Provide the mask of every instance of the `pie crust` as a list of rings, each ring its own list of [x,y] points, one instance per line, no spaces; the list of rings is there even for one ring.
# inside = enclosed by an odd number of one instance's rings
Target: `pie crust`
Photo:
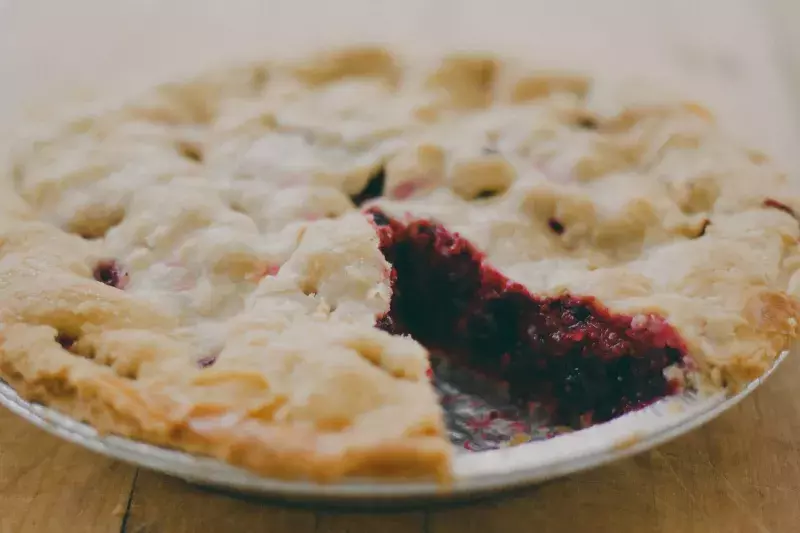
[[[402,58],[377,47],[338,50],[303,61],[251,64],[156,88],[139,98],[95,105],[21,135],[3,166],[0,205],[0,375],[27,399],[48,404],[104,431],[219,458],[267,476],[331,481],[353,476],[449,478],[452,451],[429,377],[428,349],[387,324],[398,272],[384,254],[375,213],[404,225],[427,220],[466,241],[498,275],[540,299],[589,298],[609,315],[629,317],[622,335],[668,327],[677,358],[657,368],[672,392],[685,388],[733,391],[762,374],[797,335],[800,254],[798,250],[800,199],[764,155],[741,147],[718,130],[710,112],[693,102],[658,102],[645,93],[633,98],[601,82],[568,72],[544,72],[487,55],[454,55],[434,60]]]

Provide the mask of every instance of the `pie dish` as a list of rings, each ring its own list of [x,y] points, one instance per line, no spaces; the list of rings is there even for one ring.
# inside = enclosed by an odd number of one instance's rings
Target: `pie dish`
[[[0,204],[0,375],[26,399],[47,404],[103,431],[218,458],[266,476],[332,481],[354,476],[449,479],[452,452],[430,378],[431,361],[455,365],[496,386],[515,403],[542,409],[556,422],[577,429],[607,421],[683,390],[735,392],[764,373],[797,335],[800,199],[763,154],[741,147],[718,130],[709,111],[692,102],[655,102],[644,94],[629,98],[579,74],[535,71],[523,63],[476,55],[455,55],[433,60],[401,58],[377,47],[334,51],[302,62],[252,64],[158,87],[141,97],[98,105],[18,139],[3,167]]]

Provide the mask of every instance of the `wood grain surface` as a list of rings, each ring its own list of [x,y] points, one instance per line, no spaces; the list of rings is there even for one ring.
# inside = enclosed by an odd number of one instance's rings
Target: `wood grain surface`
[[[614,464],[496,500],[450,508],[397,513],[344,513],[247,501],[199,489],[177,480],[110,460],[49,436],[0,408],[0,533],[101,532],[158,533],[253,532],[502,533],[525,532],[572,533],[792,533],[800,531],[800,434],[800,358],[794,356],[752,397],[701,429],[650,452]],[[676,0],[668,2],[654,0],[586,2],[594,11],[579,24],[573,14],[578,1],[529,0],[515,3],[513,31],[487,31],[487,19],[510,11],[511,2],[463,0],[380,2],[386,26],[364,25],[341,6],[358,1],[332,3],[316,18],[313,33],[328,33],[333,18],[348,38],[361,29],[383,37],[414,30],[424,44],[443,41],[442,27],[451,30],[444,40],[476,36],[526,39],[530,49],[541,49],[544,42],[557,49],[581,33],[597,47],[600,38],[661,40],[666,58],[678,58],[698,78],[712,76],[718,51],[732,52],[740,62],[738,83],[726,78],[708,82],[710,98],[720,86],[720,102],[743,113],[743,123],[792,164],[797,161],[795,122],[778,87],[781,76],[800,85],[797,55],[800,33],[793,29],[800,14],[798,0]],[[126,56],[125,68],[138,66],[134,57],[148,41],[160,56],[197,57],[198,40],[174,41],[174,24],[148,25],[147,40],[134,31],[156,2],[73,2],[0,0],[0,76],[6,109],[19,109],[15,97],[43,87],[44,69],[51,75],[100,73],[108,80],[107,67]],[[208,10],[241,9],[246,3],[266,13],[268,4],[290,19],[297,1],[263,1],[208,4]],[[776,53],[779,68],[768,67],[769,42],[746,32],[758,27],[762,33],[784,28]],[[175,8],[184,21],[210,32],[221,16]],[[128,35],[130,51],[119,38],[113,53],[96,44],[102,28]],[[42,69],[43,62],[54,56],[52,41],[72,49],[73,63],[60,56],[52,68]],[[241,16],[250,21],[230,36],[265,34],[264,26],[252,16]],[[76,8],[77,4],[92,6],[95,19],[126,21],[119,26],[91,24],[91,17]],[[32,19],[47,27],[48,42],[29,31]],[[770,5],[771,21],[753,16],[761,7]],[[86,33],[73,30],[78,20],[89,21]],[[275,41],[286,42],[293,36],[285,30]],[[653,63],[650,57],[642,57],[642,69]],[[624,23],[613,29],[603,26],[617,20]],[[92,36],[79,46],[77,35]],[[370,0],[357,9],[379,5]],[[99,59],[94,63],[88,59],[94,51]],[[522,43],[508,41],[507,45],[519,48]],[[212,39],[215,51],[223,43]],[[265,32],[276,36],[281,27]]]
[[[397,513],[379,513],[322,511],[240,499],[208,491],[159,474],[111,461],[45,434],[2,409],[0,417],[0,533],[87,532],[188,533],[256,531],[298,533],[322,532],[437,533],[541,532],[556,533],[590,532],[595,533],[793,533],[800,522],[800,403],[796,384],[800,375],[800,357],[790,358],[757,393],[703,428],[655,450],[624,461],[498,499],[449,508]]]

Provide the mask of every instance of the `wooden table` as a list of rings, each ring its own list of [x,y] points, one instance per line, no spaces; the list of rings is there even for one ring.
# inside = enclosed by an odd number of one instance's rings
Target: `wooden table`
[[[402,513],[360,514],[285,508],[241,500],[192,487],[186,483],[98,456],[71,444],[64,443],[26,424],[5,410],[0,410],[0,533],[88,532],[173,533],[260,531],[272,533],[343,532],[418,533],[559,532],[624,533],[788,533],[798,531],[800,524],[800,400],[796,385],[800,371],[800,356],[790,359],[760,390],[729,412],[700,429],[658,449],[633,458],[499,500],[448,509]]]

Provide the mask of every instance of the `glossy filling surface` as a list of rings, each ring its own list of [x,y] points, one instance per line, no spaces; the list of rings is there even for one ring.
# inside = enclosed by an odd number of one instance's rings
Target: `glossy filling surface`
[[[458,235],[431,221],[417,220],[406,223],[389,217],[378,209],[368,211],[379,234],[383,254],[393,266],[392,279],[393,295],[389,312],[378,320],[377,326],[392,333],[410,335],[432,352],[506,386],[510,397],[516,404],[539,403],[547,410],[553,423],[581,427],[611,419],[678,391],[678,384],[667,379],[664,374],[665,368],[685,362],[686,348],[679,335],[663,318],[653,315],[628,316],[612,313],[594,298],[567,294],[543,297],[531,294],[524,286],[509,279],[489,265],[482,253]]]

